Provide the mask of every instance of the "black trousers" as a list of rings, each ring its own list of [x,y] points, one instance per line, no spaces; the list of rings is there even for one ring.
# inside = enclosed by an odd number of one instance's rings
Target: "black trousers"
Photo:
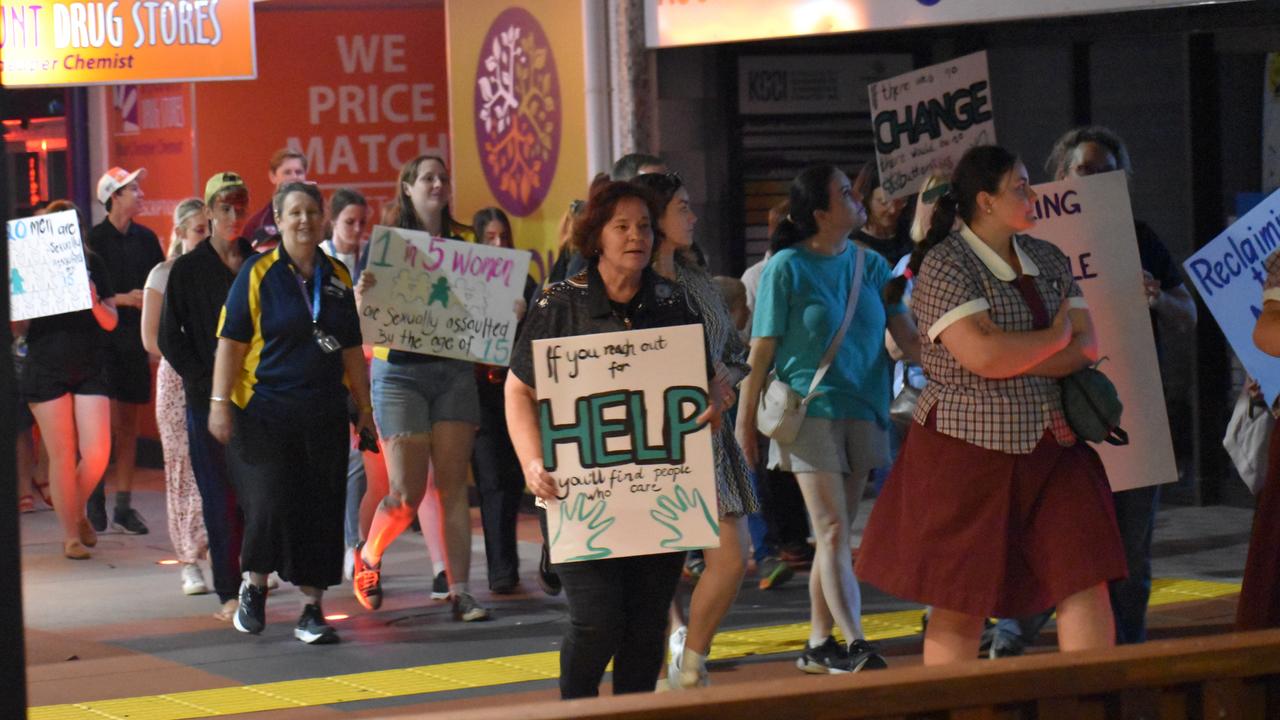
[[[651,555],[558,564],[554,566],[562,582],[569,604],[570,627],[565,636],[560,657],[561,670],[560,685],[562,699],[597,696],[604,671],[611,658],[614,662],[613,677],[614,694],[653,692],[665,656],[667,612],[680,577],[685,553]]]
[[[228,466],[244,517],[244,533],[240,563],[242,570],[258,573],[278,572],[282,579],[299,586],[323,588],[342,583],[348,432],[345,410],[339,406],[333,412],[318,408],[305,415],[300,413],[288,422],[269,422],[257,416],[236,410],[234,431],[227,448]]]
[[[221,603],[237,597],[241,580],[240,559],[243,531],[243,519],[234,488],[229,479],[226,448],[208,432],[208,412],[188,406],[186,419],[191,462],[202,503],[202,514],[208,537],[210,563],[215,591]]]
[[[515,584],[519,579],[516,522],[525,487],[523,476],[506,425],[502,384],[489,382],[486,376],[477,379],[480,402],[481,424],[474,441],[472,467],[479,500],[486,554],[489,588]]]

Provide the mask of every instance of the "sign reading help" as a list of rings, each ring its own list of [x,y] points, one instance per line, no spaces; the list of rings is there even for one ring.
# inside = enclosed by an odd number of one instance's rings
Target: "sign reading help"
[[[926,178],[935,171],[949,176],[960,158],[969,147],[996,143],[986,52],[982,51],[868,85],[878,166],[882,185],[890,200],[907,196],[915,192]]]
[[[530,261],[530,252],[439,238],[424,232],[378,226],[372,232],[366,271],[375,273],[376,284],[362,296],[361,329],[365,342],[392,349],[504,366],[508,365],[516,331],[516,306],[522,298]]]
[[[1280,392],[1280,364],[1257,348],[1252,341],[1252,333],[1263,304],[1263,287],[1266,278],[1265,259],[1280,247],[1280,189],[1269,196],[1213,240],[1206,244],[1184,263],[1184,268],[1247,372],[1259,382],[1268,404],[1274,404]]]
[[[710,427],[699,427],[695,419],[708,408],[704,341],[701,325],[683,326],[538,340],[533,342],[535,380],[544,465],[557,482],[558,499],[547,503],[551,561],[569,562],[689,550],[719,545],[718,514]]]
[[[78,219],[74,209],[42,216],[12,220],[7,223],[11,320],[17,321],[88,309],[92,307],[89,279]]]
[[[1034,186],[1038,222],[1029,234],[1053,243],[1069,256],[1074,277],[1086,297],[1101,356],[1108,358],[1100,367],[1115,385],[1124,409],[1120,425],[1131,435],[1128,446],[1094,445],[1105,466],[1113,492],[1177,481],[1177,474],[1148,303],[1144,293],[1138,244],[1124,172],[1114,172]]]

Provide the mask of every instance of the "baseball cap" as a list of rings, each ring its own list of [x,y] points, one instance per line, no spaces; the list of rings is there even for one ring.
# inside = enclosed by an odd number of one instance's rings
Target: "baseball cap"
[[[206,181],[204,197],[206,204],[211,205],[214,197],[219,193],[231,189],[241,189],[247,193],[247,189],[243,180],[239,174],[231,171],[224,171],[213,175]]]
[[[100,202],[105,204],[115,192],[131,183],[136,179],[145,178],[146,174],[145,168],[140,168],[132,172],[126,170],[120,167],[112,167],[99,180],[97,186],[97,196]]]

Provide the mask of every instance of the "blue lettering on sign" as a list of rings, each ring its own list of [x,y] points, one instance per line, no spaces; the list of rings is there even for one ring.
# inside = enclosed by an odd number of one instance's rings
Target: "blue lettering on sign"
[[[1199,256],[1186,263],[1205,295],[1212,296],[1215,290],[1222,290],[1235,279],[1247,273],[1261,284],[1265,279],[1255,266],[1280,246],[1280,219],[1273,208],[1270,217],[1256,232],[1252,225],[1247,225],[1243,237],[1237,238],[1236,231],[1228,230],[1225,234],[1226,246],[1217,260]]]
[[[1060,217],[1064,215],[1073,215],[1082,212],[1075,189],[1061,193],[1040,195],[1036,203],[1036,214],[1037,220],[1043,220],[1052,217]]]
[[[918,0],[919,4],[929,7],[939,4],[940,0]]]

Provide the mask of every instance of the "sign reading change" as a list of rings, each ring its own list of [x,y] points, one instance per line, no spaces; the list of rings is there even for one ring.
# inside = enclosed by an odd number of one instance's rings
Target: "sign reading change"
[[[88,273],[77,214],[74,209],[42,216],[12,220],[7,223],[11,320],[17,321],[89,309],[92,305]]]
[[[392,349],[504,366],[508,365],[515,337],[517,301],[522,301],[530,260],[530,251],[508,249],[434,237],[424,232],[379,226],[373,230],[365,272],[374,272],[377,282],[362,296],[361,329],[365,342]]]
[[[719,546],[719,526],[710,428],[695,421],[708,407],[704,342],[701,325],[682,326],[537,340],[533,342],[535,381],[544,464],[557,483],[557,500],[547,502],[551,560],[558,563],[671,552]]]
[[[870,101],[877,160],[882,187],[890,200],[907,196],[915,192],[930,174],[938,172],[949,176],[963,153],[972,146],[996,143],[986,52],[983,51],[917,70],[869,85]]]

